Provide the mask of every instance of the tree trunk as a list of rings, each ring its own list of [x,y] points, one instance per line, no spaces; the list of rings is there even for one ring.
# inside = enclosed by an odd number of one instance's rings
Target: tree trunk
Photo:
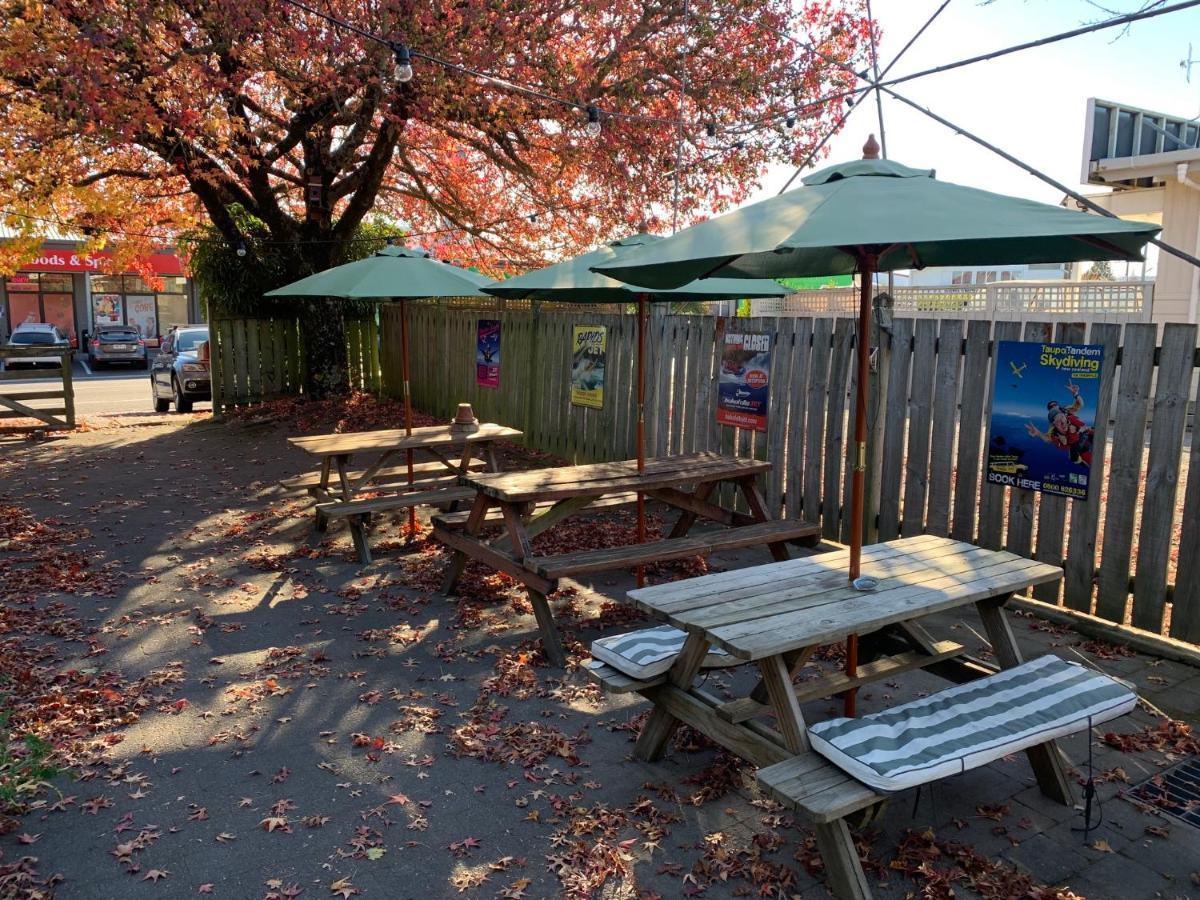
[[[345,394],[348,388],[347,368],[348,364],[343,306],[343,301],[328,298],[306,301],[301,314],[301,324],[305,345],[305,391],[311,398],[320,399]]]

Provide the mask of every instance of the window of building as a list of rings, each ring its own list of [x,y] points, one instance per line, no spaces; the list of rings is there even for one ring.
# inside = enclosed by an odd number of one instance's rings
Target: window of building
[[[98,324],[123,324],[137,327],[149,345],[154,346],[172,326],[188,324],[189,320],[185,278],[176,276],[161,277],[161,288],[157,290],[138,275],[93,275],[91,279],[93,306],[93,323]]]
[[[55,325],[70,341],[73,347],[77,344],[73,305],[73,283],[71,274],[37,273],[19,273],[7,279],[5,283],[8,299],[9,325],[10,329],[26,322],[37,322]]]

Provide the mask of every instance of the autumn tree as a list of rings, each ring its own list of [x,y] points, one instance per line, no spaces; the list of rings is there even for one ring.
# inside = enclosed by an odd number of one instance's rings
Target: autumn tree
[[[743,200],[770,162],[803,160],[840,116],[863,60],[868,24],[858,0],[528,0],[520,3],[497,0],[323,0],[318,9],[355,27],[345,28],[290,0],[9,0],[0,29],[0,86],[6,117],[0,140],[0,201],[12,225],[34,235],[47,219],[89,229],[95,242],[119,242],[128,252],[202,222],[231,250],[246,238],[238,216],[249,216],[258,230],[243,261],[249,267],[269,248],[284,282],[342,260],[368,213],[394,220],[441,257],[494,270],[539,265],[638,226],[669,229],[676,208],[680,224]],[[319,329],[337,318],[318,304],[307,319],[315,353],[341,339]],[[401,46],[411,53],[412,79],[396,77]],[[31,245],[18,242],[9,247],[10,262]]]

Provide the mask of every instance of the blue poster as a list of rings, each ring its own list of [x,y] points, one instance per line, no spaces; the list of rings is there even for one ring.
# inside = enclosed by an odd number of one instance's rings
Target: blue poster
[[[985,471],[987,482],[1085,500],[1090,486],[1095,419],[1104,349],[1098,345],[1052,344],[1036,342],[1000,341],[997,350],[992,400],[990,435]]]
[[[477,325],[476,384],[483,387],[498,388],[500,381],[500,335],[501,323],[497,320],[479,319]]]
[[[725,333],[722,351],[721,367],[718,379],[718,396],[716,417],[719,424],[765,432],[767,428],[770,362],[770,334],[740,333]]]

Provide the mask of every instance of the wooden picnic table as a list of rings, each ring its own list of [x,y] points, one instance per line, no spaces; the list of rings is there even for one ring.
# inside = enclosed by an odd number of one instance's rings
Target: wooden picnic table
[[[796,792],[819,795],[818,839],[838,896],[866,896],[860,869],[843,816],[879,808],[881,796],[809,752],[801,703],[827,697],[924,666],[959,682],[991,673],[964,657],[964,648],[955,642],[935,640],[918,622],[924,616],[973,604],[978,611],[998,665],[1006,669],[1021,664],[1022,657],[1002,608],[1014,592],[1062,578],[1060,567],[931,535],[923,535],[864,547],[861,572],[879,579],[877,590],[860,593],[847,583],[848,551],[838,551],[632,590],[628,601],[655,618],[687,632],[686,642],[669,672],[640,682],[594,660],[590,672],[611,692],[640,692],[655,705],[635,744],[635,755],[645,761],[660,758],[676,728],[684,722],[758,767],[794,768],[789,791],[772,790],[779,799],[793,799]],[[907,650],[861,663],[854,678],[840,672],[796,685],[792,679],[819,646],[888,629],[906,640]],[[717,647],[759,668],[759,683],[746,695],[728,701],[694,684],[709,647]],[[1070,805],[1071,787],[1054,741],[1026,749],[1042,793]],[[823,779],[822,784],[796,789],[805,777]],[[810,809],[818,805],[806,796]]]
[[[434,517],[434,536],[455,551],[447,570],[442,590],[452,592],[469,558],[478,560],[521,581],[528,590],[548,658],[556,665],[563,665],[562,651],[547,598],[562,577],[620,569],[740,547],[766,544],[777,561],[789,559],[785,541],[801,540],[812,544],[819,540],[819,528],[805,522],[773,520],[757,485],[757,477],[771,469],[770,462],[727,457],[712,453],[695,453],[647,460],[641,472],[634,460],[514,472],[460,475],[458,482],[474,492],[474,502],[467,517]],[[535,556],[531,539],[567,518],[587,509],[635,500],[638,492],[681,511],[664,539],[631,546],[579,551],[549,556]],[[745,514],[722,506],[710,499],[721,484],[733,484],[747,503]],[[504,522],[504,534],[487,542],[479,534],[489,518]],[[687,535],[699,518],[730,527],[726,530]]]
[[[323,529],[329,517],[346,517],[360,561],[369,564],[371,557],[365,534],[367,517],[374,513],[422,505],[449,504],[475,496],[457,485],[456,478],[480,463],[490,472],[500,471],[493,448],[496,440],[522,437],[521,431],[498,424],[482,422],[474,432],[461,433],[446,425],[416,428],[410,433],[396,429],[291,437],[288,442],[321,460],[319,472],[284,481],[286,489],[307,489],[316,499],[317,528]],[[400,455],[419,454],[430,459],[413,465],[415,480],[408,484],[408,465],[388,465]],[[367,467],[353,471],[349,467],[355,455],[369,455]],[[385,495],[368,499],[356,499],[366,492],[381,492]]]

